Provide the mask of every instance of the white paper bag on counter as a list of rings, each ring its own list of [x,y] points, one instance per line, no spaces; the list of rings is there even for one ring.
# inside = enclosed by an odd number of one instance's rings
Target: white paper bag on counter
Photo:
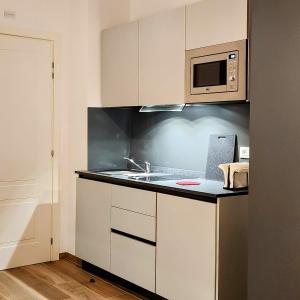
[[[219,168],[223,171],[224,179],[224,188],[231,189],[237,189],[244,188],[248,187],[249,183],[249,163],[230,163],[228,164],[223,164],[219,165]]]

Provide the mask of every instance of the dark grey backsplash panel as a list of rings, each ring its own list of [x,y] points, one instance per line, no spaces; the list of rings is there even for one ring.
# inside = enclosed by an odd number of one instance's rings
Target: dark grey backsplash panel
[[[131,125],[133,113],[132,109],[120,108],[88,108],[88,166],[89,170],[104,169],[118,169],[126,168],[127,164],[122,158],[129,155],[130,148],[131,130],[132,125]]]
[[[126,167],[126,163],[122,161],[122,156],[129,155],[137,160],[148,161],[155,166],[168,167],[196,171],[200,171],[204,176],[205,172],[208,151],[209,137],[212,134],[229,135],[236,134],[238,145],[249,145],[249,104],[225,104],[223,105],[203,105],[186,107],[183,112],[173,112],[139,113],[137,108],[121,109],[117,108],[107,109],[89,108],[89,169],[110,168],[117,168]]]
[[[140,113],[134,115],[133,138],[131,144],[131,155],[137,159],[150,161],[153,165],[199,171],[205,173],[208,152],[209,138],[211,134],[228,135],[236,134],[238,145],[249,145],[249,104],[226,104],[224,105],[203,105],[187,107],[181,112]]]

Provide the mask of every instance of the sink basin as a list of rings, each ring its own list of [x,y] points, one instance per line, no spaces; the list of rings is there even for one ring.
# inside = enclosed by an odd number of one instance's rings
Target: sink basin
[[[177,180],[184,179],[184,177],[177,175],[157,172],[147,173],[137,171],[123,170],[109,170],[107,171],[90,171],[93,173],[109,176],[117,176],[120,178],[128,179],[136,181],[149,182],[161,181],[170,180]]]
[[[162,177],[170,175],[171,174],[161,173],[138,173],[134,174],[127,174],[124,176],[130,177],[128,178],[133,177]]]
[[[117,170],[115,171],[100,171],[95,173],[100,174],[112,176],[135,176],[140,174],[144,174],[136,171],[130,171],[126,170],[122,171]]]
[[[100,171],[95,173],[100,174],[111,176],[123,176],[129,178],[133,178],[131,179],[137,178],[156,177],[163,177],[168,176],[171,174],[161,173],[144,173],[136,171],[121,170],[118,170],[114,171]]]

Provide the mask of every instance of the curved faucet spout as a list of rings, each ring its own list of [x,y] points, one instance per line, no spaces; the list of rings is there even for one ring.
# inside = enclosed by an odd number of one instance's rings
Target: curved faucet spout
[[[150,173],[151,169],[151,164],[149,162],[145,162],[145,168],[142,167],[138,164],[132,159],[127,157],[123,157],[123,159],[128,161],[139,169],[145,173]]]

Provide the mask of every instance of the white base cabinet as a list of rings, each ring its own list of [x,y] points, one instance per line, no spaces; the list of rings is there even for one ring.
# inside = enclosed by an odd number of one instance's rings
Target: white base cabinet
[[[216,226],[217,206],[214,204],[183,198],[168,195],[158,194],[157,203],[158,207],[157,212],[157,274],[156,293],[168,299],[177,300],[187,299],[192,300],[215,300],[215,286],[216,278],[215,274],[216,266]]]
[[[156,217],[156,193],[154,192],[143,190],[116,185],[112,185],[112,206],[134,212],[149,216]]]
[[[112,233],[111,236],[111,272],[116,275],[150,291],[155,293],[155,246],[150,245],[124,236],[118,234]]]
[[[243,300],[247,299],[247,218],[248,200],[247,196],[231,197],[222,198],[213,203],[163,194],[78,178],[77,185],[76,255],[83,260],[114,274],[147,290],[171,300]]]
[[[162,194],[158,194],[157,199],[157,251],[156,274],[156,293],[170,300],[180,300],[184,299],[195,300],[247,300],[247,222],[248,196],[230,197],[218,199],[216,204]]]
[[[156,193],[148,191],[120,186],[112,185],[111,230],[112,228],[111,239],[111,272],[116,275],[141,287],[155,293],[156,246],[155,248],[156,236]]]
[[[113,207],[112,206],[111,215],[111,228],[146,240],[154,242],[156,241],[156,218],[138,213]]]
[[[88,262],[108,271],[110,270],[110,221],[111,199],[111,185],[95,181],[78,178],[77,179],[76,222],[76,256],[83,260]]]

